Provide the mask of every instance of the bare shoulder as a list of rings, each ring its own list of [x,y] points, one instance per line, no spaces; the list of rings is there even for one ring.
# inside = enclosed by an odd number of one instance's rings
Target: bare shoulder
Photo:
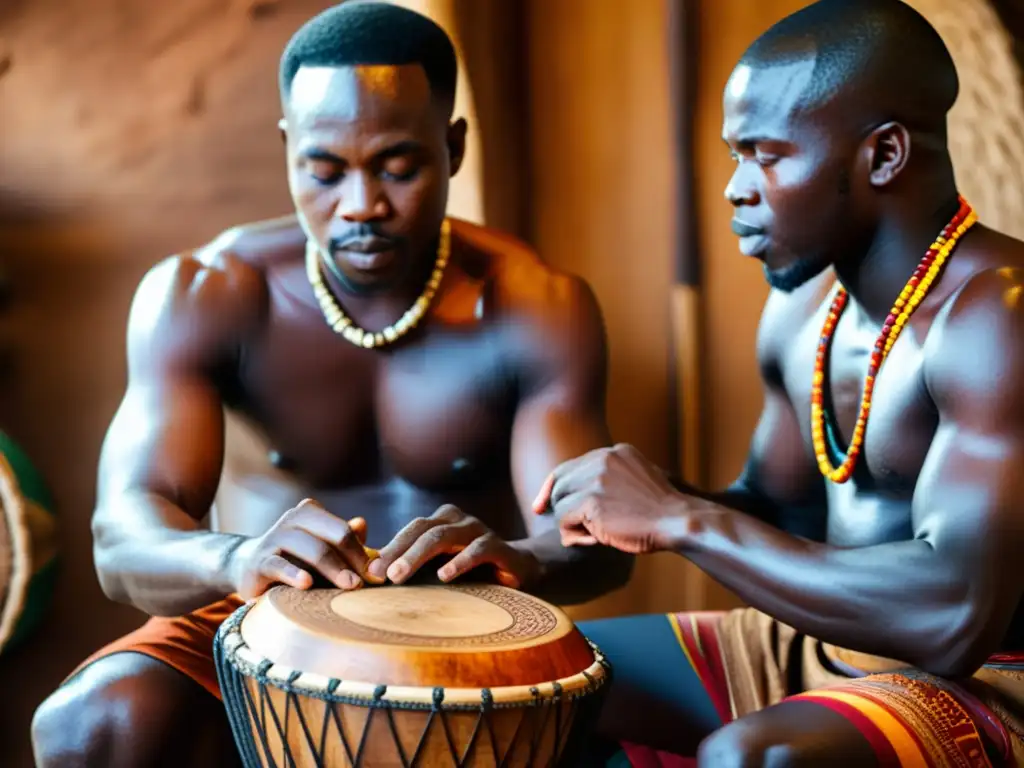
[[[962,406],[969,401],[981,407],[1008,398],[1018,401],[1019,383],[1024,375],[1024,261],[1012,265],[991,267],[973,273],[951,294],[937,314],[924,345],[925,380],[940,410],[945,406]],[[1024,246],[1018,253],[1024,257]]]
[[[208,244],[203,250],[212,254],[221,253],[228,253],[239,261],[259,271],[266,271],[281,263],[303,257],[306,235],[300,225],[294,214],[276,218],[251,222],[238,225],[226,230]]]
[[[134,360],[195,361],[205,365],[214,362],[227,350],[232,349],[257,327],[266,310],[268,300],[267,269],[290,252],[287,244],[297,242],[295,232],[301,232],[293,218],[249,224],[231,228],[199,247],[166,257],[148,270],[135,291],[128,321],[129,354]]]
[[[595,294],[589,283],[581,277],[558,269],[546,262],[530,245],[509,234],[463,221],[453,222],[453,236],[466,255],[466,270],[485,285],[485,314],[548,332],[572,331],[581,325],[601,335],[603,344],[603,317]]]

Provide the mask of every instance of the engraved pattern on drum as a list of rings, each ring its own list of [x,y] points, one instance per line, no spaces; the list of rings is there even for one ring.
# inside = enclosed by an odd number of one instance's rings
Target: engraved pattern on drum
[[[563,623],[550,608],[526,594],[499,586],[483,585],[466,585],[439,591],[438,587],[422,586],[372,588],[339,595],[336,590],[325,590],[320,593],[286,591],[274,593],[273,598],[280,610],[312,628],[342,636],[349,640],[409,646],[457,648],[506,646],[530,644],[553,632]],[[384,611],[377,591],[388,590],[388,598]]]

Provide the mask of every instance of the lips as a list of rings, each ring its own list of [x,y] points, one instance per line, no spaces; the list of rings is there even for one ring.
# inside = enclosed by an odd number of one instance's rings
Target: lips
[[[734,218],[731,223],[732,232],[740,238],[739,249],[742,254],[749,257],[759,257],[765,252],[768,242],[765,230]]]
[[[384,238],[374,237],[356,239],[343,242],[336,246],[336,250],[365,255],[374,254],[392,250],[394,249],[395,245],[393,241]]]
[[[765,234],[764,229],[751,225],[737,219],[733,219],[731,224],[732,233],[742,238],[760,236]]]

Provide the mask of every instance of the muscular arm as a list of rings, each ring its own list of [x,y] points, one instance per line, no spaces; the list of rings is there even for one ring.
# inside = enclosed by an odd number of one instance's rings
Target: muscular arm
[[[101,585],[109,598],[131,604],[152,615],[181,615],[225,596],[234,587],[225,567],[242,537],[205,532],[199,524],[211,507],[218,484],[223,458],[223,416],[221,400],[212,380],[212,371],[229,355],[230,339],[260,301],[259,283],[247,267],[234,263],[210,268],[192,259],[171,259],[155,267],[141,282],[131,308],[128,329],[128,387],[106,435],[100,458],[97,506],[93,516],[94,556]]]
[[[586,283],[573,278],[553,277],[546,305],[555,309],[546,320],[544,338],[533,338],[530,348],[541,351],[541,360],[534,364],[524,383],[525,394],[514,421],[511,455],[514,485],[530,536],[512,545],[531,552],[541,565],[540,582],[528,588],[555,602],[563,604],[582,603],[625,585],[632,571],[633,558],[612,548],[563,548],[555,521],[548,516],[536,516],[532,510],[534,500],[550,473],[561,463],[611,443],[605,412],[607,369],[607,350],[602,317],[596,300]]]
[[[1018,559],[1024,548],[1024,526],[1020,525],[1020,502],[1024,489],[1024,403],[1018,391],[1024,372],[1024,309],[1015,304],[1019,278],[982,274],[963,290],[946,318],[937,319],[925,348],[925,378],[939,413],[939,425],[917,483],[912,506],[913,540],[847,550],[793,537],[748,516],[712,503],[689,505],[679,518],[684,528],[679,551],[750,604],[809,634],[839,645],[903,661],[947,677],[969,674],[999,645],[1023,591]]]
[[[827,502],[824,483],[810,454],[805,447],[797,414],[785,391],[780,362],[781,353],[805,310],[803,306],[815,296],[795,296],[773,293],[767,301],[759,329],[757,347],[758,361],[764,393],[763,409],[753,435],[747,459],[740,475],[732,485],[721,491],[704,491],[675,480],[670,481],[677,490],[742,513],[786,532],[813,540],[825,540],[827,518]]]

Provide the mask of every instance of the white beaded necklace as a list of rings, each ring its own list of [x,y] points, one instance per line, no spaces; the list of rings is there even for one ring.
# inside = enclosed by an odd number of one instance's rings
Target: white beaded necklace
[[[320,269],[319,250],[313,241],[307,242],[306,257],[307,275],[326,321],[329,327],[354,345],[369,349],[380,347],[395,342],[417,326],[425,314],[439,286],[450,255],[450,224],[447,218],[442,222],[436,260],[432,274],[420,296],[399,320],[378,332],[369,332],[355,325],[342,309],[326,284]]]

